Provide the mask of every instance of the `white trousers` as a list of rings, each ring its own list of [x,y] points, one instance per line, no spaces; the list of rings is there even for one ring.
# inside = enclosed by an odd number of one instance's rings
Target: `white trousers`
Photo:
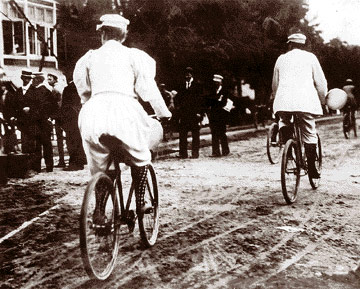
[[[315,120],[314,115],[309,113],[301,112],[286,112],[280,111],[276,113],[278,114],[280,118],[279,123],[279,129],[284,126],[290,126],[291,124],[292,115],[295,114],[298,116],[301,133],[303,142],[309,144],[317,144],[318,141]]]

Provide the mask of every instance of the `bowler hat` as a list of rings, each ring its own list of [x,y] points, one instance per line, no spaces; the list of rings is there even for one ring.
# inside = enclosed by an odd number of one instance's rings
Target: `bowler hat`
[[[193,68],[191,67],[186,67],[185,71],[188,72],[192,73],[193,72]]]

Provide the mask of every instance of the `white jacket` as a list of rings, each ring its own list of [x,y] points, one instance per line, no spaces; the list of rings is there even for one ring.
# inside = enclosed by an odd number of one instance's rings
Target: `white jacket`
[[[321,115],[324,114],[320,103],[324,103],[327,92],[327,82],[320,64],[316,56],[312,53],[298,49],[294,49],[282,55],[277,60],[274,69],[272,84],[273,95],[275,96],[273,107],[274,113],[281,111],[288,111],[292,112],[296,111],[301,112],[305,112],[317,115]]]

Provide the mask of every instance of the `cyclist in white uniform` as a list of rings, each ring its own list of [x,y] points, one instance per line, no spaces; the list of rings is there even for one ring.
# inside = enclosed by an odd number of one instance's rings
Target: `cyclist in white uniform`
[[[315,120],[314,116],[323,114],[322,104],[325,104],[325,99],[327,92],[327,82],[320,64],[316,56],[312,53],[304,50],[306,36],[300,33],[296,33],[288,36],[289,49],[287,53],[280,55],[275,64],[272,83],[272,87],[274,98],[273,109],[274,113],[278,113],[280,118],[279,125],[280,131],[285,140],[291,137],[292,132],[289,130],[291,117],[294,112],[299,116],[300,122],[300,127],[307,157],[309,170],[309,175],[313,178],[319,178],[320,176],[315,167],[316,147],[318,141],[316,131]]]
[[[154,79],[156,72],[156,63],[148,54],[138,49],[126,47],[122,44],[126,37],[129,21],[118,14],[107,14],[100,18],[101,23],[97,28],[101,33],[102,46],[98,49],[89,51],[79,59],[74,70],[73,79],[83,104],[79,117],[79,126],[88,163],[92,175],[100,171],[105,171],[109,158],[109,149],[99,141],[99,137],[103,134],[117,137],[121,141],[126,152],[127,162],[131,167],[131,171],[135,186],[136,195],[143,190],[143,181],[146,174],[147,166],[151,161],[151,153],[149,148],[151,140],[151,129],[157,121],[149,117],[139,102],[138,97],[150,103],[159,118],[170,118],[171,114],[164,101]],[[162,136],[162,131],[159,135],[159,142]]]

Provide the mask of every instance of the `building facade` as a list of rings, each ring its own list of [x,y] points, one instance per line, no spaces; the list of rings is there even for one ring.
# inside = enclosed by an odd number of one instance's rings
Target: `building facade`
[[[4,69],[6,76],[12,80],[15,85],[21,86],[20,74],[22,69],[27,68],[33,71],[39,71],[41,66],[42,71],[49,73],[54,73],[60,77],[63,74],[58,70],[57,51],[57,33],[55,28],[57,13],[57,1],[51,0],[0,0],[0,39],[2,40],[0,44],[0,66]]]

